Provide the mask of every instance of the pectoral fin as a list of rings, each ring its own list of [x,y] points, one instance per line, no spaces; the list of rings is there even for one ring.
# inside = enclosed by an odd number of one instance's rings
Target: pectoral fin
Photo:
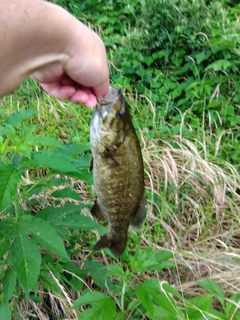
[[[105,149],[105,151],[101,154],[102,156],[103,157],[107,159],[110,165],[115,166],[119,166],[119,162],[114,158],[113,153],[111,150],[107,149]]]
[[[91,157],[90,165],[88,171],[91,172],[92,172],[93,168],[93,157]]]

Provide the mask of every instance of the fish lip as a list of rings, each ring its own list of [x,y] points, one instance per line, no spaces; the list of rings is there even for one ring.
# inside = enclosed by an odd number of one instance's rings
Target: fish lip
[[[101,107],[109,104],[114,102],[118,99],[121,92],[121,89],[119,88],[114,88],[109,86],[109,88],[108,92],[105,96],[105,97],[97,97],[98,106],[96,107]]]

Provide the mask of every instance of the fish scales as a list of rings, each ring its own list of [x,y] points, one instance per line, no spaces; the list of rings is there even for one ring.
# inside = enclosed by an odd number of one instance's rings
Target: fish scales
[[[127,105],[118,89],[110,88],[110,97],[105,100],[100,99],[95,113],[94,113],[90,128],[91,145],[93,160],[93,171],[94,185],[97,198],[91,211],[93,215],[100,220],[107,218],[109,222],[109,231],[99,240],[93,249],[98,250],[108,246],[115,255],[120,256],[125,249],[129,224],[139,227],[145,219],[146,213],[146,201],[144,191],[144,171],[141,150],[137,136],[131,120],[130,114]]]

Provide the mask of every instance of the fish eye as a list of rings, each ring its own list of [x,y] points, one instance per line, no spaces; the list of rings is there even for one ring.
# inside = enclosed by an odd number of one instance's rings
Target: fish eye
[[[125,111],[123,110],[119,110],[118,114],[116,115],[120,118],[123,118],[125,114]]]

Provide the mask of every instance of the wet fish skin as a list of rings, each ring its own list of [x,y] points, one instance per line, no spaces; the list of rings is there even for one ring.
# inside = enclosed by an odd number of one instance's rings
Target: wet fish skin
[[[115,89],[110,87],[108,95],[103,99],[98,99],[98,103],[97,108],[93,116],[90,128],[90,138],[93,161],[92,166],[95,190],[97,197],[91,211],[92,215],[99,220],[108,219],[109,223],[109,231],[94,245],[94,250],[99,250],[105,247],[109,247],[112,252],[117,256],[121,255],[126,247],[128,230],[130,224],[138,228],[143,222],[146,216],[146,200],[144,192],[144,174],[143,163],[140,145],[134,128],[132,123],[128,105],[125,101],[119,89]]]

